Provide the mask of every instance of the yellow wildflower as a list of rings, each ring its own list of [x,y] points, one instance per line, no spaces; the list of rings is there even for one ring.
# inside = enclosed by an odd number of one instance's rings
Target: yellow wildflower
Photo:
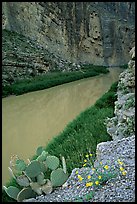
[[[89,187],[93,185],[93,182],[88,182],[90,183],[86,183],[86,187]]]
[[[99,179],[103,178],[101,177],[103,176],[98,176]]]
[[[122,171],[122,175],[124,175],[124,176],[128,173],[126,171]]]
[[[95,181],[95,184],[98,185],[99,183],[99,181]]]
[[[90,156],[87,154],[88,155],[84,156],[88,158]]]
[[[86,177],[89,179],[92,177],[89,175]]]
[[[86,158],[84,161],[85,162],[87,162]]]
[[[74,172],[77,174],[78,174],[78,171]]]
[[[123,162],[119,161],[121,160],[119,159],[117,160],[120,165],[123,165]]]
[[[95,168],[92,168],[92,171],[95,171]]]
[[[83,179],[79,174],[78,177],[79,181],[82,181]]]
[[[102,165],[102,162],[99,163]]]
[[[87,165],[85,164],[83,164],[83,167]]]
[[[80,176],[79,181],[82,181],[84,179],[81,177]]]
[[[90,153],[90,156],[92,156],[94,155]]]
[[[109,167],[110,166],[106,165],[104,167],[107,171]]]
[[[119,162],[120,165],[123,165],[123,162]]]
[[[124,171],[124,168],[122,167],[119,168],[121,169],[119,170]]]

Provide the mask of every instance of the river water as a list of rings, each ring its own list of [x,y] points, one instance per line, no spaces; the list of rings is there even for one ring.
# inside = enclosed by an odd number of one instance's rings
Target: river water
[[[112,83],[118,80],[118,77],[122,69],[118,68],[110,68],[110,73],[103,75],[96,76],[61,85],[44,90],[32,92],[18,96],[10,96],[2,99],[2,184],[8,181],[9,177],[8,167],[9,165],[11,155],[17,154],[21,158],[25,160],[33,156],[38,146],[44,146],[55,136],[61,132],[68,123],[72,120],[82,111],[94,104],[98,98],[100,98],[110,87]]]

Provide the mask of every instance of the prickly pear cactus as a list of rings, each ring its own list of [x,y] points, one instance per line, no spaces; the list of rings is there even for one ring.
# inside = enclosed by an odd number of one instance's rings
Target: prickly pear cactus
[[[59,167],[59,160],[56,156],[52,156],[48,154],[50,153],[44,151],[40,146],[37,150],[38,158],[35,160],[29,161],[27,164],[16,155],[13,156],[10,162],[10,167],[8,168],[11,176],[12,176],[21,187],[22,189],[21,191],[17,188],[13,186],[8,187],[8,188],[4,186],[3,187],[8,196],[20,202],[21,202],[25,199],[31,198],[36,196],[37,195],[41,195],[42,193],[47,194],[51,193],[53,191],[53,187],[61,186],[68,178],[66,167],[65,159],[66,158],[62,157],[62,163],[63,169]],[[45,178],[51,171],[50,180],[46,178]],[[15,172],[12,171],[14,170]]]
[[[30,182],[28,178],[24,175],[21,175],[17,177],[16,180],[19,185],[24,187],[28,187],[30,184]]]
[[[55,170],[59,165],[59,159],[55,156],[47,156],[46,161],[46,163],[49,169],[50,168],[51,170]]]
[[[62,168],[58,168],[58,169],[52,171],[50,176],[50,180],[51,180],[53,186],[57,187],[58,186],[62,186],[68,178],[68,174],[65,174]]]
[[[8,187],[8,188],[4,186],[3,187],[3,188],[8,195],[10,197],[16,200],[17,200],[17,196],[20,191],[17,187],[11,186]]]
[[[15,168],[16,170],[20,171],[24,171],[26,168],[26,162],[25,164],[24,160],[17,159],[16,161]]]
[[[37,193],[39,195],[41,195],[42,194],[41,185],[36,182],[31,182],[30,185],[33,191]]]
[[[41,166],[39,162],[34,160],[35,161],[31,161],[31,162],[26,168],[25,173],[28,177],[32,178],[35,177],[40,174],[41,170]]]
[[[36,151],[37,156],[40,156],[43,150],[43,147],[41,146],[39,146]]]
[[[13,172],[11,168],[9,166],[8,168],[11,178],[12,176],[15,180],[16,178],[16,177]]]
[[[26,199],[33,198],[36,196],[36,193],[29,187],[25,188],[24,188],[18,193],[17,197],[17,201],[20,202],[21,202]]]
[[[46,183],[46,179],[43,178],[45,177],[42,171],[37,177],[37,183],[40,185],[44,185]]]
[[[48,168],[45,161],[41,162],[40,161],[41,168],[41,172],[45,173],[46,172]]]
[[[43,162],[44,161],[46,160],[47,156],[49,156],[49,153],[44,151],[42,151],[42,153],[38,156],[39,157],[35,160]]]
[[[46,194],[50,194],[52,192],[53,188],[51,181],[48,179],[46,179],[46,184],[44,184],[41,188],[43,193],[44,192]]]
[[[64,173],[67,173],[66,162],[65,163],[65,159],[62,155],[62,164]]]

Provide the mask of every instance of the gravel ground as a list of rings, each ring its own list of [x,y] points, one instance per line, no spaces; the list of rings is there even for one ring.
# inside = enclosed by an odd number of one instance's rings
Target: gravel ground
[[[108,161],[109,159],[109,166],[113,164],[115,168],[116,166],[116,160],[119,159],[124,162],[125,166],[124,167],[127,172],[126,176],[121,176],[121,175],[106,182],[106,184],[102,186],[102,187],[95,191],[94,197],[91,200],[90,198],[87,200],[83,199],[84,202],[88,201],[89,202],[135,202],[135,136],[134,136],[127,138],[123,138],[122,140],[112,141],[100,143],[97,147],[97,153],[98,151],[97,159],[95,163],[96,167],[101,160],[104,166]],[[84,182],[79,182],[77,178],[76,171],[78,170],[79,174],[83,174],[85,175],[92,174],[93,171],[89,168],[83,168],[85,167],[79,169],[73,169],[73,170],[70,176],[67,181],[63,186],[58,188],[48,195],[42,195],[35,198],[24,200],[24,202],[63,202],[72,201],[72,202],[80,197],[84,196],[89,193],[93,191],[93,187],[86,187]]]

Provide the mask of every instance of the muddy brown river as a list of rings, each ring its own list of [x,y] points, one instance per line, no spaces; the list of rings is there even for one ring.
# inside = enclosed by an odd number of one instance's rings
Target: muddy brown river
[[[2,99],[2,184],[5,184],[8,180],[10,176],[9,175],[8,168],[11,155],[17,154],[21,158],[25,160],[33,156],[38,146],[44,146],[55,136],[61,132],[68,123],[72,120],[82,111],[94,104],[98,98],[100,98],[110,87],[112,83],[118,80],[118,77],[122,69],[118,68],[110,68],[110,73],[103,75],[88,78],[65,84],[44,90],[29,93],[18,96],[12,96]]]

